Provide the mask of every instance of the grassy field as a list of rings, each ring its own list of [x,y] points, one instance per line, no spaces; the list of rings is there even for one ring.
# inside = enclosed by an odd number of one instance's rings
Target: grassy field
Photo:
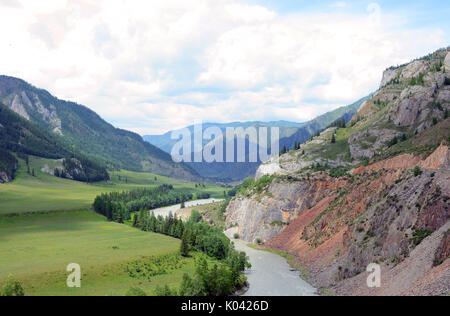
[[[217,186],[206,184],[204,188],[196,188],[194,183],[186,182],[148,173],[143,173],[124,171],[111,173],[111,181],[89,184],[58,178],[40,171],[46,164],[50,167],[54,166],[55,162],[51,160],[33,157],[30,157],[30,168],[35,170],[35,177],[28,174],[24,163],[21,160],[19,169],[16,174],[16,178],[13,182],[5,184],[0,184],[0,215],[15,213],[20,213],[42,211],[65,210],[76,210],[89,208],[93,202],[94,198],[101,193],[119,190],[127,190],[142,187],[150,187],[165,184],[172,184],[175,188],[193,192],[197,190],[208,192],[214,197],[223,197],[223,188]]]
[[[158,234],[143,232],[126,225],[111,222],[90,210],[95,196],[105,192],[128,190],[143,187],[153,187],[165,184],[172,184],[176,189],[191,192],[203,191],[210,193],[213,197],[222,198],[224,189],[214,185],[190,183],[153,174],[126,171],[112,172],[110,181],[88,184],[55,177],[41,171],[46,165],[52,170],[59,162],[30,156],[30,166],[36,176],[28,175],[24,161],[20,161],[14,182],[0,185],[0,289],[10,274],[24,285],[26,295],[124,295],[129,288],[133,286],[142,288],[148,294],[153,294],[157,285],[167,285],[178,289],[184,273],[194,273],[195,258],[179,258],[179,240]],[[127,271],[126,266],[132,262],[144,265],[152,258],[166,255],[174,256],[180,260],[180,264],[163,274],[143,279],[132,278]],[[78,263],[82,270],[82,286],[79,290],[66,287],[67,272],[66,268],[69,263]]]
[[[4,283],[10,273],[24,285],[26,295],[123,295],[132,286],[139,286],[149,294],[153,293],[156,286],[168,284],[173,287],[178,287],[185,272],[190,273],[194,271],[194,258],[183,259],[182,267],[167,274],[153,277],[149,280],[134,279],[129,276],[125,268],[127,263],[133,260],[142,260],[147,257],[178,253],[180,241],[163,235],[145,232],[124,225],[106,221],[104,217],[89,211],[74,211],[70,212],[57,212],[46,214],[37,214],[8,217],[0,217],[0,284]],[[66,268],[69,263],[79,263],[82,271],[82,286],[79,290],[66,287],[67,272]]]

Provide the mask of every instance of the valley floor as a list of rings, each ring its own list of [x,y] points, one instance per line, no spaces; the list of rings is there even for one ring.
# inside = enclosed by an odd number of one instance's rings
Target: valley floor
[[[163,274],[146,279],[137,279],[129,276],[126,267],[132,261],[145,262],[147,258],[174,254],[178,255],[180,241],[163,235],[146,232],[121,224],[106,221],[104,217],[89,211],[74,211],[70,212],[56,212],[47,214],[0,217],[0,284],[3,284],[11,273],[24,287],[26,295],[123,295],[131,286],[139,286],[151,296],[157,285],[178,286],[184,273],[194,273],[194,258],[182,259],[178,268]],[[82,285],[80,289],[67,288],[66,281],[69,274],[65,268],[72,262],[81,265]]]
[[[218,186],[206,184],[205,187],[197,188],[195,183],[178,180],[149,173],[141,173],[122,170],[111,173],[111,180],[92,184],[88,184],[71,180],[58,178],[41,171],[47,166],[51,168],[55,162],[54,160],[39,158],[30,156],[30,168],[35,170],[35,176],[28,174],[24,161],[20,161],[18,170],[14,181],[10,183],[0,184],[0,215],[11,214],[17,214],[33,212],[42,212],[66,210],[77,210],[90,208],[96,196],[102,193],[127,190],[144,187],[155,187],[164,184],[168,184],[172,185],[177,189],[192,192],[199,190],[210,193],[212,197],[223,198],[223,194],[224,189]]]
[[[110,173],[111,181],[89,184],[55,177],[46,173],[42,169],[52,170],[56,161],[30,156],[30,169],[34,171],[34,176],[28,173],[24,161],[20,161],[14,182],[0,185],[0,290],[10,274],[23,285],[26,295],[79,295],[83,296],[124,295],[130,287],[139,287],[149,295],[153,295],[157,286],[179,287],[184,273],[194,274],[196,253],[190,258],[182,258],[179,254],[180,240],[162,235],[141,231],[126,225],[107,221],[104,217],[91,210],[95,197],[103,193],[155,187],[165,184],[173,185],[175,189],[191,193],[200,191],[209,193],[213,198],[223,198],[224,189],[218,186],[187,182],[148,173],[141,173],[122,170]],[[170,262],[154,276],[141,278],[131,277],[127,267],[132,263],[138,268],[149,264],[153,259],[163,257]],[[66,280],[69,274],[66,270],[69,263],[76,263],[81,266],[82,278],[82,286],[78,290],[66,287]]]

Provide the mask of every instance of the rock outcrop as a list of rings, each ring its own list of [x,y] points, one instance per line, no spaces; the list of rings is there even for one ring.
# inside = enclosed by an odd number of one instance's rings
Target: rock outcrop
[[[398,74],[397,70],[391,68],[386,70],[383,73],[382,80],[380,86],[381,87],[383,87],[394,78],[398,75]]]
[[[446,72],[450,72],[450,53],[448,53],[445,58],[444,63],[445,70]]]
[[[58,116],[54,105],[50,105],[50,107],[46,108],[41,101],[38,95],[34,94],[28,95],[24,90],[19,93],[13,93],[3,97],[0,101],[12,109],[15,112],[23,117],[28,120],[30,120],[30,114],[34,112],[40,120],[45,122],[50,125],[54,133],[62,135],[62,126],[61,120]]]
[[[442,50],[404,66],[389,69],[383,76],[382,88],[366,103],[347,126],[327,129],[297,150],[280,156],[278,169],[273,161],[258,170],[258,179],[265,174],[275,174],[274,181],[264,190],[253,190],[232,200],[227,209],[227,225],[236,227],[242,239],[251,242],[258,238],[265,242],[265,247],[285,251],[295,256],[297,260],[309,273],[309,279],[318,288],[327,288],[337,295],[447,295],[450,291],[449,232],[450,226],[450,150],[450,119],[447,114],[450,109],[450,90],[440,66],[449,50]],[[382,266],[382,288],[368,288],[366,282],[368,275],[366,269],[372,262]]]

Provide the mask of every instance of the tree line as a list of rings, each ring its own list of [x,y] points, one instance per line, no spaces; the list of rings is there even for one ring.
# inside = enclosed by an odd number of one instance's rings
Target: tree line
[[[193,199],[193,194],[175,191],[172,185],[165,184],[154,188],[142,188],[129,191],[105,193],[100,195],[95,198],[93,206],[95,211],[100,214],[106,216],[108,220],[123,223],[124,220],[131,220],[131,213],[163,207],[188,201]]]
[[[196,263],[196,272],[192,277],[187,274],[183,275],[183,282],[178,290],[173,290],[167,287],[159,288],[156,294],[162,296],[173,296],[177,295],[186,296],[215,296],[228,295],[234,292],[246,282],[246,280],[241,273],[247,268],[251,267],[245,252],[239,252],[234,249],[234,245],[224,234],[221,229],[209,225],[202,220],[201,214],[194,210],[189,220],[185,222],[170,213],[168,217],[155,216],[153,212],[149,213],[142,210],[137,214],[135,214],[133,221],[133,226],[142,230],[151,232],[164,234],[176,238],[181,239],[180,252],[182,256],[188,257],[191,251],[203,252],[207,257],[201,257]],[[208,257],[216,259],[220,263],[209,264],[207,258]]]
[[[246,282],[246,278],[240,273],[251,266],[245,253],[236,251],[233,245],[220,228],[211,226],[204,222],[199,212],[193,211],[189,220],[185,222],[172,214],[166,217],[156,215],[149,209],[171,205],[193,199],[193,194],[174,191],[173,185],[162,185],[156,188],[147,189],[139,189],[123,192],[114,192],[97,196],[94,202],[95,211],[105,216],[109,219],[120,223],[124,220],[131,218],[131,213],[135,213],[132,219],[132,226],[145,231],[167,235],[181,240],[180,249],[181,256],[189,257],[191,252],[199,252],[205,254],[196,263],[196,273],[192,276],[184,275],[182,284],[178,290],[173,290],[166,287],[158,289],[158,295],[210,296],[230,294],[234,292]],[[197,197],[209,198],[209,194],[198,192]],[[208,264],[208,257],[219,261],[214,264]]]

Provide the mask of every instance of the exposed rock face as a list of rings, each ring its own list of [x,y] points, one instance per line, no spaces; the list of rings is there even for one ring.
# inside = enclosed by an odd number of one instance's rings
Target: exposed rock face
[[[444,262],[444,261],[450,257],[450,231],[448,230],[447,230],[444,235],[440,244],[436,251],[434,263],[435,266],[439,265]]]
[[[48,108],[45,107],[37,95],[32,92],[29,96],[24,90],[19,93],[14,93],[4,96],[0,101],[9,107],[15,112],[23,117],[28,120],[30,120],[30,114],[35,113],[39,119],[49,124],[52,128],[53,132],[57,134],[62,135],[62,128],[61,121],[57,114],[56,109],[54,105],[52,105]]]
[[[283,173],[278,160],[273,159],[266,162],[267,163],[261,165],[257,170],[255,177],[256,180],[260,179],[262,176],[266,175],[281,174]]]
[[[429,272],[435,253],[446,227],[450,227],[450,212],[446,198],[450,193],[450,174],[448,170],[440,172],[435,170],[424,172],[420,177],[415,177],[406,169],[395,168],[388,170],[383,168],[389,165],[395,167],[399,162],[386,163],[375,168],[371,165],[364,170],[359,170],[355,183],[340,182],[339,187],[343,190],[315,193],[320,196],[325,192],[327,196],[309,209],[293,211],[301,214],[265,246],[286,251],[297,256],[302,264],[309,268],[310,276],[319,287],[333,288],[336,293],[350,295],[371,294],[365,285],[365,279],[358,279],[357,275],[364,272],[370,262],[385,262],[386,274],[391,273],[391,269],[397,264],[407,261],[414,266],[415,272],[421,271],[421,275],[402,273],[402,278],[394,274],[389,282],[389,291],[377,294],[399,295],[414,289],[413,284]],[[433,231],[431,248],[417,250],[412,240],[415,231],[428,230]],[[431,265],[426,266],[414,261],[416,256],[426,259]],[[404,283],[407,279],[408,286],[396,288],[395,283]],[[353,287],[365,287],[364,292],[359,293]],[[327,185],[333,188],[335,180],[330,180]],[[354,277],[357,279],[351,282],[343,281]],[[308,192],[302,192],[305,200]],[[430,176],[433,171],[434,177]]]
[[[12,99],[11,103],[9,105],[12,110],[26,119],[29,120],[30,118],[22,103],[19,95],[15,95]]]
[[[450,170],[450,154],[449,147],[443,143],[442,143],[440,147],[422,163],[422,166],[427,169],[441,169]]]
[[[445,58],[444,67],[445,65],[445,70],[446,72],[450,72],[450,53],[448,53]]]
[[[382,80],[380,86],[381,87],[385,86],[385,85],[395,77],[396,77],[398,73],[397,70],[393,69],[388,69],[383,72]]]
[[[372,130],[367,130],[354,134],[349,138],[350,150],[352,157],[356,159],[366,158],[370,159],[374,157],[378,150],[384,146],[388,142],[394,138],[400,136],[401,132],[385,129],[380,130],[376,129],[370,129]],[[375,142],[371,142],[372,139]]]
[[[412,78],[417,77],[422,73],[423,73],[427,72],[428,62],[423,60],[418,60],[413,62],[406,66],[406,67],[402,72],[402,76],[405,78]]]
[[[433,100],[432,96],[435,92],[435,88],[418,86],[412,86],[414,87],[409,87],[402,91],[399,101],[395,103],[390,112],[391,118],[396,126],[408,126],[418,121],[420,122],[425,120],[429,114],[431,110],[427,107]]]
[[[237,225],[241,238],[250,242],[258,237],[266,241],[265,247],[281,250],[294,255],[309,272],[309,279],[319,288],[324,287],[339,295],[447,295],[450,291],[449,231],[450,227],[450,153],[448,143],[450,135],[450,119],[447,114],[450,109],[450,87],[445,84],[444,74],[436,70],[449,50],[444,50],[395,69],[400,76],[397,80],[392,72],[383,75],[385,83],[372,99],[367,101],[352,121],[344,128],[327,130],[302,146],[300,150],[290,152],[280,157],[280,169],[274,172],[278,175],[266,191],[240,196],[231,202],[227,210],[227,223]],[[366,268],[371,263],[380,263],[382,270],[382,288],[368,289]],[[347,168],[348,174],[333,170],[335,166]],[[259,169],[258,177],[274,168]],[[361,164],[363,158],[371,159],[368,166]],[[281,220],[285,225],[278,227],[272,224]]]

